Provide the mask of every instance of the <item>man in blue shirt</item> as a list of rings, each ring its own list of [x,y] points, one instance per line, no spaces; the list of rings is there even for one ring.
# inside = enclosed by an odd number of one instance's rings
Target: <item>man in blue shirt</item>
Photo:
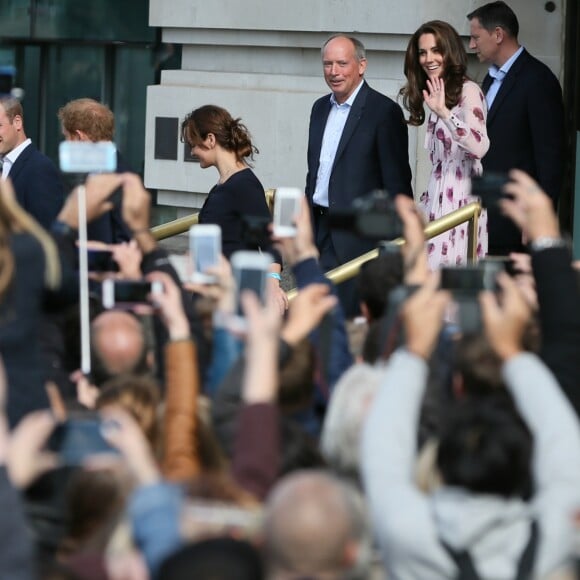
[[[487,128],[490,144],[488,152],[482,160],[484,171],[506,172],[513,168],[519,168],[531,175],[549,195],[555,205],[561,192],[564,161],[564,115],[561,87],[557,79],[547,66],[529,54],[518,42],[519,23],[515,14],[502,0],[486,4],[467,15],[470,22],[470,48],[475,50],[480,61],[490,63],[490,69],[483,82],[483,87],[488,105]],[[522,235],[511,221],[501,215],[497,207],[489,207],[488,212],[489,244],[489,255],[506,255],[511,251],[522,251]]]
[[[323,76],[332,93],[315,101],[310,118],[308,154],[308,172],[306,182],[306,195],[312,211],[315,239],[319,251],[322,268],[327,271],[373,249],[376,242],[358,237],[352,232],[330,229],[328,222],[328,211],[350,208],[354,199],[365,195],[376,189],[383,189],[394,195],[402,193],[412,196],[411,175],[408,158],[408,134],[402,111],[395,102],[369,87],[364,78],[367,62],[364,46],[357,38],[335,34],[322,47]],[[347,316],[354,316],[360,311],[353,283],[343,283],[337,288]]]

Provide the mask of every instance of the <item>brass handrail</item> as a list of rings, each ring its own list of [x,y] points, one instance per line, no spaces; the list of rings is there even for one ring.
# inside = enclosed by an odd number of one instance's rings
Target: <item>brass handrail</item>
[[[424,229],[425,238],[429,240],[463,223],[468,221],[468,241],[467,256],[468,262],[473,262],[477,259],[478,224],[481,207],[479,202],[472,202],[427,224]],[[362,265],[366,262],[378,257],[379,249],[374,249],[326,273],[326,277],[334,283],[338,284],[357,275]],[[151,230],[156,239],[160,240],[186,232],[190,226],[198,223],[198,214],[196,213],[155,227]],[[273,202],[275,190],[270,189],[265,192],[269,208]],[[298,291],[294,288],[287,292],[289,301],[293,299]],[[391,243],[402,246],[405,242],[403,238],[398,238]]]
[[[478,220],[481,210],[481,205],[477,202],[472,202],[427,224],[424,229],[425,239],[431,239],[463,223],[468,221],[468,241],[467,258],[470,263],[477,259],[477,246]],[[338,284],[357,275],[362,265],[366,262],[378,257],[380,251],[376,248],[326,273],[326,277],[334,283]],[[291,301],[298,293],[295,287],[286,294]],[[396,245],[403,245],[405,242],[404,238],[396,238],[392,243]]]
[[[200,214],[196,213],[153,227],[151,230],[152,234],[157,240],[161,240],[187,232],[191,226],[198,223],[199,215]],[[267,189],[265,192],[266,202],[271,213],[273,211],[273,207],[275,194],[276,189]]]
[[[195,213],[151,228],[151,232],[157,240],[162,240],[188,231],[191,226],[197,224],[199,214]]]

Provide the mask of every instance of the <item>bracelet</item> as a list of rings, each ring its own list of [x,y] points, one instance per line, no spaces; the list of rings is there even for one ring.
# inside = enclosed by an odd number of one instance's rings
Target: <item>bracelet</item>
[[[562,248],[567,247],[566,241],[564,239],[555,237],[540,237],[530,243],[530,247],[532,251],[541,251],[546,249],[555,248]]]
[[[281,276],[279,273],[273,272],[269,272],[267,275],[268,277],[273,278],[279,281],[281,281]]]

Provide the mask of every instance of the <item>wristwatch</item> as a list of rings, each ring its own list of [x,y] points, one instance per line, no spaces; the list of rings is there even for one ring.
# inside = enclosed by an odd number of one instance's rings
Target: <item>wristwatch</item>
[[[536,252],[552,248],[563,248],[567,247],[566,241],[560,237],[540,237],[530,242],[530,249]]]

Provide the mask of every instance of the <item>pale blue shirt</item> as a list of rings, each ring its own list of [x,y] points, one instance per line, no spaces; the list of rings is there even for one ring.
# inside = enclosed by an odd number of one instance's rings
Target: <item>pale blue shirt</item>
[[[488,110],[491,108],[492,104],[495,99],[503,81],[503,80],[516,60],[523,51],[525,47],[522,46],[499,68],[493,64],[488,70],[488,74],[494,79],[486,94],[486,99],[488,106]]]
[[[313,196],[313,203],[325,207],[329,207],[329,181],[339,143],[349,114],[353,103],[364,81],[362,81],[346,101],[342,104],[337,103],[333,93],[330,97],[331,107],[327,120],[324,132],[320,154],[318,171],[315,190]]]

